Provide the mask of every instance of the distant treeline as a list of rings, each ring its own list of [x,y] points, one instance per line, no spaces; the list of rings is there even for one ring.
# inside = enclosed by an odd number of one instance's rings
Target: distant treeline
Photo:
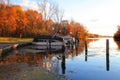
[[[118,29],[114,35],[113,38],[114,36],[114,40],[119,41],[120,41],[120,26],[118,25],[117,27]]]

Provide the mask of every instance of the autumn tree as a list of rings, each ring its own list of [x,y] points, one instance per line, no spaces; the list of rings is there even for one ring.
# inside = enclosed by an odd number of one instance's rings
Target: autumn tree
[[[71,35],[73,34],[74,25],[71,23],[67,26],[67,33]]]
[[[32,10],[23,11],[21,7],[19,6],[11,5],[9,6],[1,4],[0,7],[0,36],[5,37],[31,37],[42,34],[46,34],[53,35],[57,33],[59,33],[61,35],[65,35],[69,34],[74,37],[81,38],[81,39],[87,37],[88,33],[88,32],[84,26],[79,23],[78,23],[74,21],[69,22],[68,20],[62,20],[63,16],[63,11],[60,10],[58,6],[52,4],[52,7],[49,3],[49,7],[47,8],[48,5],[47,0],[43,0],[44,3],[40,3],[42,4],[39,6],[44,6],[40,8],[40,12]],[[49,9],[48,11],[45,9]]]
[[[7,27],[7,20],[8,22],[7,17],[7,12],[6,8],[4,8],[4,5],[0,5],[3,7],[3,9],[0,10],[0,34],[1,36],[5,36],[6,32],[6,30],[5,30]]]
[[[1,4],[2,8],[0,11],[0,18],[1,16],[0,21],[0,36],[5,36],[3,37],[7,36],[5,37],[9,36],[8,37],[12,36],[17,37],[23,37],[21,36],[25,37],[29,35],[36,34],[36,35],[40,33],[42,33],[46,30],[43,30],[42,25],[42,15],[36,11],[31,10],[25,11],[24,12],[20,6],[14,6],[16,5],[12,6],[6,6],[2,5]]]
[[[22,10],[20,6],[16,6],[16,16],[17,14],[16,22],[17,24],[16,31],[15,35],[16,33],[16,36],[22,37],[23,33],[24,31],[25,33],[25,29],[27,25],[28,21],[25,14]]]
[[[28,25],[27,29],[27,33],[30,35],[35,35],[44,33],[45,29],[44,31],[44,27],[42,27],[42,15],[36,11],[30,10],[29,10],[25,11],[25,12],[28,22],[28,23],[27,27]]]
[[[83,39],[88,37],[88,32],[86,28],[82,25],[81,24],[74,21],[71,21],[69,25],[68,31],[70,32],[68,33],[73,32],[70,34],[76,38]]]
[[[7,11],[7,15],[6,15],[8,22],[5,24],[7,24],[7,28],[8,30],[7,31],[9,36],[15,35],[14,34],[17,26],[16,19],[17,17],[16,12],[16,8],[11,6],[9,7],[8,7]]]

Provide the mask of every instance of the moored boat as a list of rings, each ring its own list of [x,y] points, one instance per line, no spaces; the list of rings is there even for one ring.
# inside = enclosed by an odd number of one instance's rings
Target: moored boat
[[[40,35],[36,37],[35,37],[32,43],[32,44],[39,45],[45,46],[43,45],[47,46],[45,45],[50,46],[60,46],[64,45],[64,39],[62,37],[58,36],[44,35]]]

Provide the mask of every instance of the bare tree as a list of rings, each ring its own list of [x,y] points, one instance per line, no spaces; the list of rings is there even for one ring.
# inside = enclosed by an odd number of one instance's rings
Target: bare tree
[[[46,0],[42,0],[42,2],[39,2],[38,5],[39,6],[39,10],[42,14],[45,21],[51,19],[53,16],[55,12],[55,8],[56,8],[53,2],[51,1]]]
[[[0,4],[5,4],[4,1],[5,0],[0,0]]]
[[[40,13],[41,12],[42,13],[44,21],[45,27],[47,34],[49,33],[47,22],[49,22],[47,21],[51,19],[60,24],[62,20],[64,12],[61,8],[61,11],[57,3],[53,2],[49,0],[42,0],[42,2],[38,3]],[[58,26],[58,27],[60,31],[60,27],[62,26]],[[52,27],[50,28],[52,28],[54,24],[50,26]],[[56,25],[55,27],[57,27]],[[58,32],[58,31],[57,30],[57,32]]]
[[[55,9],[54,21],[55,21],[59,23],[61,23],[64,15],[64,10],[63,9],[59,9],[59,8],[58,4],[55,8]]]
[[[62,20],[64,14],[64,10],[60,9],[57,3],[47,0],[42,0],[41,4],[40,2],[39,4],[38,2],[39,10],[42,14],[45,21],[50,19],[54,19],[53,20],[60,23]]]
[[[10,4],[10,0],[0,0],[0,4],[4,4],[9,5]]]

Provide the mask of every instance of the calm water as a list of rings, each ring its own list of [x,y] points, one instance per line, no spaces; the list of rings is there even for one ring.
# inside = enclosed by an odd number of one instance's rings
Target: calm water
[[[102,38],[96,40],[92,39],[93,41],[88,44],[88,51],[86,55],[85,52],[84,47],[85,46],[81,45],[77,48],[71,49],[72,48],[68,48],[64,51],[66,52],[51,52],[51,54],[48,53],[50,52],[44,53],[39,53],[39,51],[35,51],[27,49],[27,47],[21,48],[23,49],[15,50],[9,54],[11,55],[9,56],[7,56],[4,61],[1,62],[0,66],[3,64],[22,64],[20,63],[28,64],[30,68],[32,66],[33,66],[37,68],[39,67],[41,68],[45,68],[46,70],[58,75],[62,75],[66,76],[71,80],[120,80],[120,52],[119,48],[112,38],[109,38],[110,48],[109,54],[109,58],[106,59],[106,38]]]
[[[113,39],[109,39],[110,45],[110,53],[108,66],[107,68],[106,53],[106,39],[104,39],[106,38],[100,39],[96,41],[91,42],[89,45],[87,59],[87,61],[84,56],[85,56],[85,51],[81,52],[82,53],[72,59],[70,59],[70,58],[66,60],[66,74],[64,74],[68,76],[73,80],[79,80],[77,79],[82,80],[120,80],[120,75],[119,77],[120,73],[120,51],[117,46],[116,43],[114,43]]]

